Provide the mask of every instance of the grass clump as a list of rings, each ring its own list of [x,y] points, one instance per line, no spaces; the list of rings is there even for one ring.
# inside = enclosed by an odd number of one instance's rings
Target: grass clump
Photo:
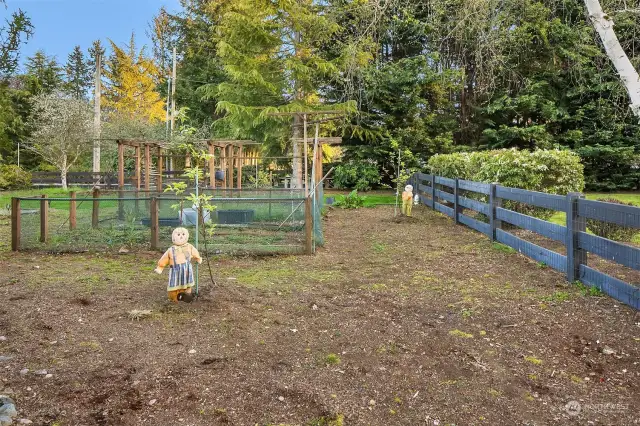
[[[329,353],[331,354],[326,355],[323,360],[325,364],[330,365],[335,365],[340,364],[341,360],[339,356],[333,353]]]
[[[579,281],[576,281],[575,284],[577,288],[583,296],[600,297],[602,297],[604,294],[601,290],[594,286],[588,286]]]
[[[495,250],[508,254],[512,254],[516,253],[516,250],[506,245],[497,242],[492,244],[492,248]]]
[[[449,331],[449,335],[456,337],[467,338],[472,338],[474,337],[473,334],[470,334],[457,329]]]
[[[525,360],[526,361],[531,363],[535,365],[539,365],[542,364],[543,361],[535,357],[531,356],[528,356],[524,358]]]

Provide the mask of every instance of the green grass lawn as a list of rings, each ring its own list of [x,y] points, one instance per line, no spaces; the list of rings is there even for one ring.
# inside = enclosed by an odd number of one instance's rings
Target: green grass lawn
[[[395,192],[390,191],[374,191],[370,192],[359,192],[360,196],[364,197],[364,207],[373,207],[381,205],[391,205],[395,204],[396,200]],[[331,197],[336,199],[341,195],[347,195],[349,191],[333,191],[325,193],[325,199]]]

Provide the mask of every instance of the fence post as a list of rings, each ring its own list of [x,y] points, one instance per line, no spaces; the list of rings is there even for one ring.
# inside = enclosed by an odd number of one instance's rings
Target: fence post
[[[44,243],[48,243],[48,204],[47,195],[42,195],[40,203],[40,242]]]
[[[152,250],[157,250],[159,246],[159,215],[157,197],[153,196],[150,201],[150,219],[151,239],[150,244]]]
[[[493,243],[497,240],[496,230],[501,229],[502,225],[502,221],[497,219],[497,208],[502,208],[502,200],[496,194],[497,188],[497,184],[493,183],[495,184],[490,184],[489,205],[489,218],[491,230],[490,238]]]
[[[12,243],[12,251],[18,251],[20,247],[21,220],[21,207],[19,198],[12,198],[11,213],[11,221]]]
[[[454,218],[455,224],[459,224],[459,215],[460,211],[459,200],[459,179],[457,178],[455,179],[454,190]]]
[[[70,230],[75,230],[77,225],[76,202],[76,192],[71,190],[70,194],[70,198],[71,198],[70,202],[69,223]]]
[[[578,232],[586,232],[586,222],[585,218],[578,215],[578,200],[586,198],[580,193],[568,193],[566,207],[566,219],[567,237],[566,241],[567,253],[567,280],[572,283],[578,279],[579,275],[580,264],[587,265],[587,252],[578,246]]]
[[[96,230],[99,226],[99,202],[100,190],[96,188],[93,191],[93,199],[92,220],[92,227]]]
[[[432,207],[435,211],[436,207],[436,178],[435,174],[433,174],[431,175],[432,201]]]
[[[305,200],[305,246],[305,252],[308,256],[313,254],[313,221],[311,207],[311,198],[307,197]]]

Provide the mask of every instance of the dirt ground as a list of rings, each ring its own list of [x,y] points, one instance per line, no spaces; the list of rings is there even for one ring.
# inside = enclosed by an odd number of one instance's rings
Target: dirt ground
[[[381,207],[354,211],[332,210],[326,220],[326,245],[315,257],[216,258],[212,266],[217,284],[213,287],[202,273],[203,297],[191,306],[166,304],[165,278],[152,273],[158,254],[82,255],[10,254],[3,243],[0,264],[0,336],[7,338],[0,343],[0,360],[0,392],[14,397],[21,418],[38,425],[514,425],[640,424],[640,314],[610,298],[590,296],[555,272],[499,246],[494,246],[483,236],[432,211],[418,209],[411,220],[393,221],[393,208]],[[148,318],[132,319],[128,313],[134,309],[153,311]],[[7,219],[1,219],[2,239],[7,237]]]

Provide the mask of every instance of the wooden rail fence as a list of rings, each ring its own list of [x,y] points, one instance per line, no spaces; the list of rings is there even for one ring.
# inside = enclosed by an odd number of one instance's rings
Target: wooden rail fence
[[[465,225],[488,236],[491,240],[504,244],[531,258],[565,274],[569,282],[580,281],[589,286],[593,286],[619,301],[640,310],[640,288],[587,266],[589,252],[635,270],[640,270],[640,249],[586,233],[586,219],[592,219],[640,229],[640,208],[598,201],[586,200],[581,193],[570,193],[565,196],[536,192],[490,184],[416,173],[410,179],[421,203],[454,219],[456,223]],[[505,200],[566,213],[566,226],[559,225],[502,207]],[[522,239],[502,228],[502,222],[536,233],[562,244],[566,247],[566,256]],[[488,222],[478,220],[464,213],[464,208],[486,215]],[[462,195],[463,191],[475,194],[488,202],[481,201]]]

